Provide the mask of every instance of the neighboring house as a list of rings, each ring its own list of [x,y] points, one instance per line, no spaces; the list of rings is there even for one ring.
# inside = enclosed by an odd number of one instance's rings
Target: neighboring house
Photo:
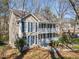
[[[71,23],[67,22],[69,23],[64,23],[67,25],[63,27],[66,28],[66,32],[68,32],[69,29],[72,34],[74,31],[74,25],[71,25],[75,23],[73,22],[69,22]],[[75,27],[75,33],[79,33],[79,24],[76,24]]]
[[[26,13],[22,11],[15,10],[11,10],[10,14],[9,29],[9,44],[13,47],[14,47],[14,43],[16,40],[17,39],[19,38],[17,37],[22,38],[24,35],[29,46],[30,47],[34,44],[35,44],[46,47],[49,43],[49,42],[55,38],[56,36],[55,32],[56,33],[57,33],[56,28],[56,23],[51,20],[47,20],[44,18],[40,18],[35,16],[35,15],[28,13]]]
[[[74,20],[71,21],[71,20],[66,19],[58,22],[57,24],[59,24],[58,27],[59,30],[61,26],[61,32],[68,32],[68,30],[70,30],[70,32],[72,32],[73,33],[74,32]],[[79,33],[79,22],[77,21],[77,24],[75,25],[75,33]],[[58,31],[60,35],[60,30]],[[60,22],[62,22],[60,23]],[[61,25],[60,25],[61,24]]]

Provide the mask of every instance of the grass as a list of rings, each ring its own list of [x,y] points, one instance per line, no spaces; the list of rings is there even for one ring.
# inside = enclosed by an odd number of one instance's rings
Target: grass
[[[68,57],[64,57],[64,59],[79,59],[79,58],[75,57],[76,58]]]
[[[75,57],[76,58],[68,57],[64,57],[64,59],[79,59],[79,58]],[[58,59],[62,59],[60,58],[55,58]]]
[[[3,45],[1,46],[0,47],[0,52],[5,49],[5,46]]]
[[[79,45],[76,45],[71,48],[78,49],[79,49]]]
[[[4,48],[5,46],[3,44],[1,47],[0,45],[0,49]]]

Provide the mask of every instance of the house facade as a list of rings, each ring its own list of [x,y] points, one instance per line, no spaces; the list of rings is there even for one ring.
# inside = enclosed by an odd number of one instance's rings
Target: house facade
[[[14,43],[18,37],[21,38],[24,36],[26,39],[27,44],[28,42],[29,47],[30,47],[34,44],[41,46],[47,47],[50,41],[56,38],[57,34],[56,36],[57,31],[55,30],[57,30],[56,25],[57,24],[51,21],[53,20],[47,20],[43,18],[40,19],[34,15],[29,13],[26,14],[25,12],[24,14],[26,15],[23,16],[23,12],[21,11],[11,10],[11,14],[9,24],[9,44],[13,47],[14,47]]]
[[[44,18],[41,16],[42,17],[38,16],[37,16],[33,14],[27,13],[23,11],[16,10],[12,10],[11,9],[10,15],[9,19],[10,17],[9,24],[9,42],[10,46],[15,47],[14,42],[19,38],[17,37],[22,38],[24,36],[26,39],[27,44],[28,42],[29,47],[30,47],[34,44],[41,46],[47,47],[50,41],[53,40],[58,39],[58,33],[60,36],[61,29],[63,33],[64,32],[68,32],[69,29],[71,33],[72,32],[74,31],[74,26],[71,25],[75,23],[72,21],[68,22],[70,21],[66,22],[68,21],[62,21],[60,24],[60,21],[56,22],[54,22],[52,21],[56,18],[52,18],[52,20],[50,19],[48,20]],[[79,30],[79,22],[76,26],[75,32],[77,32],[78,34]]]

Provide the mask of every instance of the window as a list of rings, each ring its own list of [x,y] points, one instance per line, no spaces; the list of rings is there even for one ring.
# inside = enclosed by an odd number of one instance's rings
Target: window
[[[39,28],[47,28],[45,23],[40,23],[39,26]]]
[[[55,37],[55,33],[53,33],[53,37]]]
[[[45,38],[45,34],[43,34],[43,38]]]
[[[48,28],[50,28],[50,24],[48,24]]]
[[[38,37],[38,39],[41,39],[41,34],[39,34]]]
[[[50,28],[52,28],[52,24],[50,24]]]
[[[42,24],[42,29],[44,27],[42,23],[41,26]]]
[[[47,38],[49,38],[49,32],[47,35]]]
[[[33,40],[34,36],[31,36],[31,44],[35,43],[34,42],[34,38]]]
[[[53,28],[57,27],[55,26],[57,25],[53,24]]]
[[[47,36],[47,38],[52,38],[52,33],[48,33]]]
[[[46,28],[46,24],[43,24],[44,27],[42,28]]]
[[[50,34],[49,32],[49,38],[53,37],[52,36],[51,32]]]
[[[41,33],[41,35],[41,40],[43,37]]]
[[[54,33],[53,32],[53,37],[58,37],[58,34]]]
[[[52,24],[47,24],[47,28],[52,28]]]
[[[41,28],[41,23],[39,23],[39,28]]]
[[[33,23],[32,22],[28,22],[28,32],[32,32],[33,30]]]

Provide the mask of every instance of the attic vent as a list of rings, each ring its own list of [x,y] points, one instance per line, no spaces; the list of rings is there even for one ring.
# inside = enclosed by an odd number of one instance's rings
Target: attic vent
[[[17,23],[18,25],[20,21],[16,21]]]

